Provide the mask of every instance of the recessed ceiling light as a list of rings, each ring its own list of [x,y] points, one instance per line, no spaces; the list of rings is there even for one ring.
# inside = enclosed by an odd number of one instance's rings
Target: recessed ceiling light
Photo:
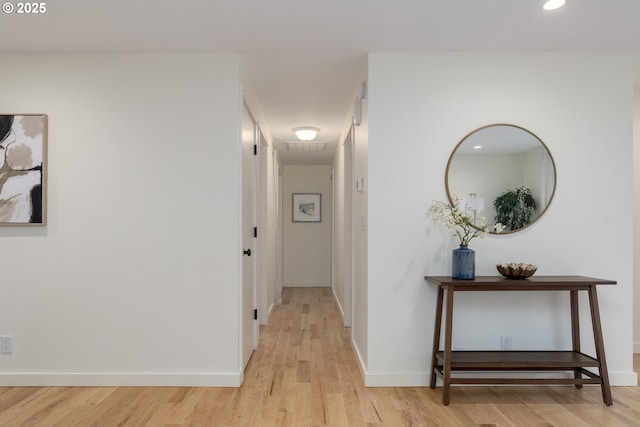
[[[474,148],[472,149],[478,150],[482,148],[482,146],[480,145],[476,145],[472,147]]]
[[[546,0],[543,5],[542,8],[545,10],[554,10],[562,7],[566,4],[566,0]]]

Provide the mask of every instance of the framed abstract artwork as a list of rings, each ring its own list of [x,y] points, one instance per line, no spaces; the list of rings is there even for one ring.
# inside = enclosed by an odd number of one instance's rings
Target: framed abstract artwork
[[[292,193],[292,222],[321,222],[321,193]]]
[[[43,114],[13,114],[11,115],[0,115],[0,225],[46,225],[46,166],[47,144],[47,116]]]

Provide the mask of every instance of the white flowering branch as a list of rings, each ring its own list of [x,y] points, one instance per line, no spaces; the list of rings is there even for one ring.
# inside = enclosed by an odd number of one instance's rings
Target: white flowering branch
[[[458,237],[461,245],[468,245],[471,240],[476,237],[482,238],[487,234],[488,230],[483,217],[478,218],[479,225],[474,223],[474,217],[467,214],[462,206],[462,200],[458,193],[453,193],[453,205],[439,201],[434,201],[429,210],[433,213],[433,224],[442,223],[446,228],[454,231],[454,235]]]

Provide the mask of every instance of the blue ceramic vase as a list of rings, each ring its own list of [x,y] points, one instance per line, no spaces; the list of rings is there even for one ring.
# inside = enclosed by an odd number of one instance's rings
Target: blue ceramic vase
[[[475,254],[474,250],[469,249],[467,245],[462,245],[461,243],[460,247],[452,251],[452,279],[473,280],[475,279]]]

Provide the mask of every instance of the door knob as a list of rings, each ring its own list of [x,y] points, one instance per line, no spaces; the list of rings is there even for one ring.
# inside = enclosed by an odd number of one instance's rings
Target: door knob
[[[246,249],[248,250],[244,250],[243,253],[244,255],[251,256],[251,249]]]

